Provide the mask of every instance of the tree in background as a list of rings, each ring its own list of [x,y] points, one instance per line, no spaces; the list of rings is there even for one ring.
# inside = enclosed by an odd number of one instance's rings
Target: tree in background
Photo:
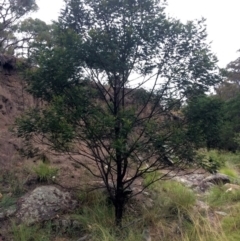
[[[72,160],[82,165],[94,176],[101,179],[104,183],[115,209],[116,224],[121,225],[124,207],[128,199],[135,195],[129,189],[139,178],[162,169],[175,170],[186,165],[200,164],[195,155],[194,146],[188,137],[184,120],[174,113],[185,99],[197,92],[205,92],[209,87],[218,83],[220,79],[216,65],[216,57],[211,53],[207,43],[204,21],[190,22],[183,24],[178,20],[167,17],[164,11],[166,1],[140,0],[65,0],[66,5],[52,34],[52,43],[39,46],[32,56],[37,63],[39,67],[27,75],[29,91],[49,104],[29,111],[17,122],[17,131],[19,136],[31,141],[45,142],[50,148],[61,153],[68,154]],[[148,184],[164,177],[156,174]]]
[[[229,63],[226,68],[228,80],[233,83],[238,84],[236,85],[240,86],[240,57],[235,60]],[[239,51],[240,53],[240,50]]]
[[[19,37],[17,37],[17,33],[19,32],[19,26],[24,17],[29,13],[33,11],[37,10],[37,6],[35,2],[35,0],[0,0],[0,13],[1,11],[0,18],[0,53],[6,53],[12,55],[14,54],[14,50],[22,47],[28,39]]]
[[[216,97],[224,101],[223,112],[222,117],[223,115],[223,121],[224,123],[219,131],[220,132],[221,140],[219,143],[219,148],[232,151],[235,151],[239,149],[239,143],[238,138],[239,140],[240,127],[239,123],[240,123],[240,69],[240,58],[237,58],[236,60],[229,63],[226,68],[225,73],[226,79],[223,83],[219,84],[216,90]]]
[[[192,143],[195,143],[197,147],[207,147],[208,149],[213,148],[217,148],[220,146],[221,138],[221,130],[223,126],[224,116],[224,102],[218,98],[212,96],[200,95],[202,96],[197,96],[193,98],[189,101],[187,106],[184,110],[184,114],[187,121],[187,127],[188,129],[187,134],[190,139]]]

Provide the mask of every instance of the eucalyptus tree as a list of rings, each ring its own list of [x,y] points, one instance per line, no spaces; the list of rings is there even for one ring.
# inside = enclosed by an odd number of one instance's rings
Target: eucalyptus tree
[[[136,182],[140,178],[151,173],[155,173],[148,185],[164,177],[158,174],[157,170],[166,169],[170,171],[182,168],[186,165],[200,165],[201,161],[195,156],[194,144],[190,142],[186,133],[185,122],[177,110],[186,99],[197,93],[202,93],[210,87],[218,83],[220,79],[216,65],[217,61],[206,41],[206,33],[204,20],[183,24],[178,20],[167,16],[165,12],[166,1],[152,0],[65,0],[66,6],[62,11],[55,30],[53,44],[40,47],[35,56],[39,68],[28,74],[28,83],[29,91],[35,96],[49,103],[29,111],[17,123],[18,135],[32,141],[39,141],[44,142],[54,150],[69,155],[71,159],[83,166],[94,176],[100,178],[105,185],[115,209],[116,224],[121,225],[124,207],[128,199],[137,194],[129,190]],[[139,186],[137,190],[141,190],[147,186]]]
[[[14,54],[14,50],[18,48],[23,46],[24,44],[28,39],[19,37],[17,33],[19,32],[19,27],[24,18],[28,15],[27,14],[37,10],[37,6],[35,2],[35,0],[0,0],[0,53]]]

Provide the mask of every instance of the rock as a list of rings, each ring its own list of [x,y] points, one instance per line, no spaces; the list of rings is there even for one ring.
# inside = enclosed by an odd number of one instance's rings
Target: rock
[[[154,204],[153,200],[150,198],[146,198],[144,201],[144,206],[148,209],[149,209],[153,208]]]
[[[18,206],[16,217],[19,219],[20,223],[24,223],[29,225],[38,222],[49,220],[55,218],[60,211],[65,211],[69,209],[75,209],[77,202],[73,200],[71,196],[68,192],[64,192],[54,186],[42,186],[38,187],[18,200],[17,204]]]
[[[187,180],[187,178],[185,176],[183,177],[176,176],[172,178],[174,180],[181,183],[182,184],[187,187],[191,188],[193,186],[193,182]]]
[[[196,202],[196,207],[197,211],[202,212],[200,211],[204,211],[204,212],[209,210],[209,205],[202,201],[198,200]]]
[[[214,174],[209,176],[204,179],[203,180],[200,185],[206,183],[212,183],[216,185],[223,185],[227,183],[230,183],[230,180],[228,176],[223,174],[217,173],[218,174]]]
[[[240,186],[236,184],[226,183],[228,184],[226,184],[223,186],[227,188],[226,192],[234,192],[239,190],[240,192]]]
[[[0,220],[2,220],[6,218],[11,217],[16,213],[17,209],[15,205],[8,207],[7,209],[0,212]]]
[[[199,184],[200,185],[196,187],[195,190],[195,191],[200,192],[204,192],[213,186],[214,186],[214,184],[210,182],[203,182]]]
[[[142,235],[143,240],[146,241],[151,241],[152,240],[151,237],[150,233],[148,229],[144,229]]]
[[[215,214],[217,214],[221,216],[227,216],[227,213],[220,211],[215,211]]]
[[[84,241],[88,239],[89,237],[89,235],[86,235],[82,237],[77,240],[78,241]]]
[[[148,197],[150,196],[150,193],[145,191],[141,193],[144,193],[142,194]]]
[[[80,230],[82,227],[80,222],[76,220],[72,220],[68,218],[64,218],[66,219],[56,219],[52,221],[52,227],[57,231],[61,230],[62,233],[64,233],[70,230],[72,231],[75,230]]]

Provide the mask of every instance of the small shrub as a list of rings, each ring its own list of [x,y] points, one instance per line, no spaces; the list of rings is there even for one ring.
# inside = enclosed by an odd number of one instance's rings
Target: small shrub
[[[36,173],[38,178],[40,182],[49,182],[51,181],[53,177],[57,175],[58,169],[52,167],[47,164],[43,163],[39,164],[35,169],[34,167],[34,172]]]
[[[222,167],[224,166],[226,161],[220,153],[219,155],[219,152],[215,150],[212,150],[208,151],[204,149],[200,149],[202,150],[199,150],[199,155],[203,157],[201,161],[201,164],[203,168],[207,170],[211,173],[214,173]]]

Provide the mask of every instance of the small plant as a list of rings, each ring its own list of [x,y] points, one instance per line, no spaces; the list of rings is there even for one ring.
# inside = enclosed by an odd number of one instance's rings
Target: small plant
[[[39,181],[42,182],[49,182],[57,175],[58,169],[56,168],[54,168],[45,163],[40,163],[35,169],[34,167],[34,172],[37,174],[38,178]]]
[[[204,157],[201,164],[203,168],[207,170],[211,173],[215,173],[218,170],[225,165],[226,160],[224,158],[218,151],[214,150],[207,151],[206,149],[200,149],[198,152],[200,156]]]

